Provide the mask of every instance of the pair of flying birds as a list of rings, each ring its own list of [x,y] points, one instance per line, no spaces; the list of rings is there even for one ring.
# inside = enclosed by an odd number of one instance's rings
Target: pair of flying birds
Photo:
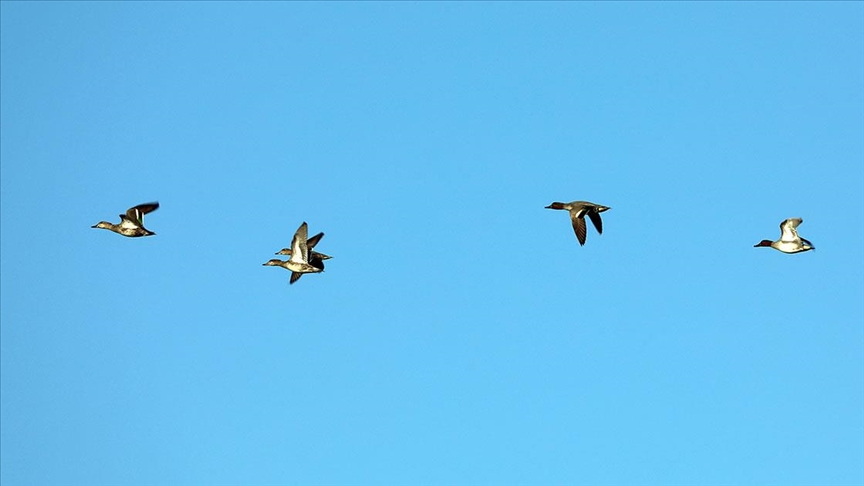
[[[602,221],[599,214],[611,208],[585,201],[575,201],[567,203],[554,202],[546,209],[568,210],[570,215],[573,228],[580,245],[584,245],[586,238],[586,224],[584,219],[587,215],[599,233],[602,234]],[[781,237],[776,241],[762,240],[753,247],[771,247],[785,253],[796,253],[816,249],[810,241],[799,236],[796,228],[803,222],[803,218],[789,218],[780,223]]]
[[[323,260],[330,259],[330,256],[312,250],[324,235],[324,233],[320,232],[312,237],[307,239],[307,234],[308,230],[307,223],[303,222],[294,234],[290,248],[284,248],[275,254],[289,256],[288,260],[284,261],[277,259],[272,259],[262,265],[267,266],[279,266],[292,272],[288,283],[292,284],[298,280],[304,273],[316,273],[324,271],[324,265]]]

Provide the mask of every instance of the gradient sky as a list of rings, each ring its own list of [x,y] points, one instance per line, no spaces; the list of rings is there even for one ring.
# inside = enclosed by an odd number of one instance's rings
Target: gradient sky
[[[292,485],[378,484],[743,485],[861,485],[864,475],[864,3],[343,3],[3,2],[0,6],[0,128],[2,247],[0,481],[5,485]],[[303,222],[326,235],[316,249],[334,256],[324,271],[289,286],[287,270],[263,266]],[[550,202],[580,199],[608,205],[602,236],[589,226],[587,245],[579,247],[565,212],[544,209]],[[162,207],[145,218],[155,237],[132,239],[89,227],[137,204],[157,200]],[[753,244],[778,237],[780,221],[804,217],[799,232],[819,249],[791,256]]]

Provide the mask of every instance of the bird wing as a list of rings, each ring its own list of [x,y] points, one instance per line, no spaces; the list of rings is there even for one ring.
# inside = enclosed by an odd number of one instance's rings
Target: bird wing
[[[138,224],[139,226],[143,226],[143,218],[145,214],[152,212],[159,208],[159,202],[153,202],[138,205],[127,210],[126,214],[127,218],[133,222]]]
[[[587,231],[585,222],[581,214],[574,212],[570,212],[571,220],[573,228],[580,245],[584,245],[586,240],[586,235]]]
[[[295,233],[291,245],[292,253],[289,259],[290,261],[298,263],[308,263],[307,233],[308,229],[306,222],[303,222]]]
[[[780,224],[781,234],[780,241],[795,241],[799,239],[796,227],[804,221],[800,218],[789,218],[784,221]]]
[[[599,234],[602,234],[602,220],[599,212],[593,211],[588,211],[587,213]]]
[[[307,248],[311,249],[315,247],[315,246],[320,240],[324,235],[324,233],[320,232],[307,240],[306,245],[307,243]]]

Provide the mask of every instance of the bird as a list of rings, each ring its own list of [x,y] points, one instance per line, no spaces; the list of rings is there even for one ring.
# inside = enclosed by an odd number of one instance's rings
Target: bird
[[[598,234],[602,234],[602,221],[599,214],[612,208],[585,201],[574,201],[569,203],[555,202],[552,203],[545,209],[568,210],[571,218],[573,228],[580,245],[584,245],[586,240],[587,230],[584,218],[587,215],[591,220],[598,232]]]
[[[262,265],[265,266],[280,266],[292,272],[289,282],[291,285],[298,280],[304,273],[317,273],[323,271],[323,262],[320,258],[309,259],[309,249],[307,245],[307,237],[308,227],[306,222],[303,222],[295,233],[291,245],[291,255],[287,261],[283,261],[278,259],[272,259]]]
[[[310,251],[310,263],[314,265],[314,260],[324,260],[332,258],[331,256],[311,250],[313,249],[324,235],[324,233],[320,232],[307,240],[307,247]],[[293,254],[291,248],[284,248],[274,254],[277,255],[285,255],[289,256]],[[323,261],[321,264],[323,265]]]
[[[781,235],[780,240],[774,241],[763,239],[753,247],[771,247],[781,252],[790,254],[812,250],[816,250],[810,241],[799,236],[796,228],[803,222],[803,218],[789,218],[780,223]]]
[[[121,221],[116,225],[106,221],[102,221],[90,227],[95,228],[106,229],[127,237],[138,237],[155,235],[155,233],[145,228],[143,224],[143,219],[144,215],[154,211],[159,208],[159,202],[152,202],[150,203],[140,204],[127,210],[125,214],[120,214]]]

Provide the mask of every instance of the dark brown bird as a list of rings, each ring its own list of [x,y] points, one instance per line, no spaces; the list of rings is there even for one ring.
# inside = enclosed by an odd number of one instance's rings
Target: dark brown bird
[[[547,209],[568,210],[570,215],[573,228],[580,245],[584,245],[586,240],[587,233],[586,224],[584,218],[587,215],[591,220],[599,234],[602,234],[602,221],[599,214],[612,208],[585,201],[574,201],[569,203],[555,202],[546,207]]]

